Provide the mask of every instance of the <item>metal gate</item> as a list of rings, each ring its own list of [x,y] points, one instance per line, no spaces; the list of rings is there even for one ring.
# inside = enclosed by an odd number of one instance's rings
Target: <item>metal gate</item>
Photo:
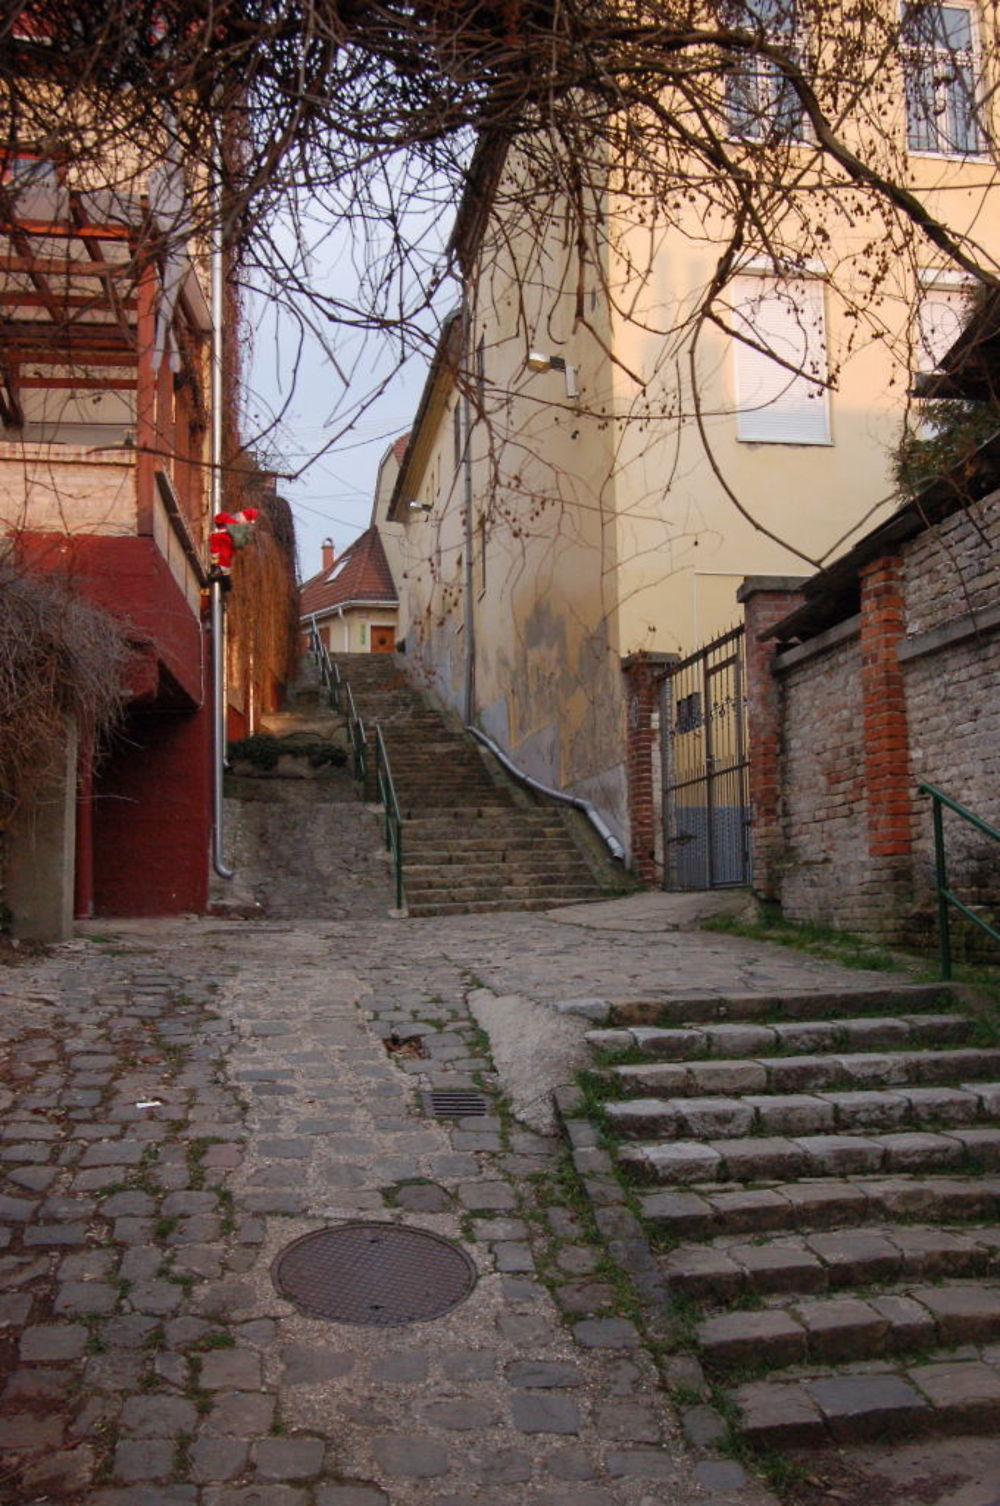
[[[665,887],[672,890],[694,890],[746,884],[750,876],[750,828],[744,654],[744,627],[737,627],[670,668],[662,687],[661,742],[663,760]]]

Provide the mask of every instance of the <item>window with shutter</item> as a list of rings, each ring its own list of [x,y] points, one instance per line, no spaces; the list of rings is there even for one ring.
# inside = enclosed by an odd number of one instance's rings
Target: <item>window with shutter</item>
[[[734,375],[738,440],[761,443],[830,444],[829,407],[826,387],[827,365],[823,283],[817,279],[781,280],[777,278],[743,276],[732,283],[732,326],[746,338],[734,341]]]
[[[915,358],[918,371],[926,373],[934,371],[947,351],[958,337],[969,315],[969,296],[971,285],[969,280],[945,272],[936,276],[931,272],[922,277],[923,289],[917,315],[917,321]]]

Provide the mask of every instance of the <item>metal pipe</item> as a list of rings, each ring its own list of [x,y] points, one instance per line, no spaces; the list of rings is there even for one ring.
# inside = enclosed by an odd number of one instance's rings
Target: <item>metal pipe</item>
[[[211,363],[210,497],[212,518],[222,510],[223,403],[223,336],[224,252],[221,149],[217,147],[213,167],[210,293],[212,326]],[[221,580],[215,579],[211,585],[212,650],[213,660],[213,869],[222,879],[231,879],[235,873],[224,862],[224,789],[226,672],[225,657],[225,611]]]
[[[224,783],[225,717],[225,616],[221,581],[217,579],[211,583],[211,603],[213,650],[213,867],[217,875],[225,879],[231,879],[235,872],[224,864]]]
[[[491,739],[475,726],[467,725],[465,729],[490,751],[495,758],[518,780],[533,790],[547,797],[572,806],[585,814],[616,860],[624,862],[626,856],[624,847],[614,834],[595,806],[588,800],[547,786],[517,768],[505,752]]]
[[[476,667],[474,546],[475,522],[473,515],[473,488],[471,434],[471,406],[468,387],[473,369],[472,334],[472,316],[467,302],[463,307],[463,345],[464,385],[459,401],[461,405],[461,425],[464,432],[463,461],[465,523],[464,528],[465,556],[464,584],[465,662],[464,719],[469,724],[476,715]]]

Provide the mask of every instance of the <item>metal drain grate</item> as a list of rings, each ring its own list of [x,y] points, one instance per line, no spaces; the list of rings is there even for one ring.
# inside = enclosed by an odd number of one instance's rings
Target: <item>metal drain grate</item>
[[[488,1105],[486,1097],[481,1093],[471,1090],[431,1090],[424,1097],[429,1112],[436,1117],[455,1118],[482,1116],[487,1113]]]
[[[467,1254],[451,1242],[428,1231],[381,1223],[356,1223],[311,1233],[290,1244],[274,1261],[271,1276],[279,1293],[304,1313],[338,1322],[372,1326],[396,1326],[434,1319],[452,1310],[474,1289],[477,1268]]]

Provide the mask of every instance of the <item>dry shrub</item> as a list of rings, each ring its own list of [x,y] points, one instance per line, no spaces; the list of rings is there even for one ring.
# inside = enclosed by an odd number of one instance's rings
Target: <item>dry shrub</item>
[[[59,579],[18,571],[9,563],[0,567],[0,831],[8,824],[15,811],[56,771],[65,739],[64,720],[75,718],[82,737],[94,745],[119,720],[125,675],[131,651],[121,628],[109,614],[75,595]]]

